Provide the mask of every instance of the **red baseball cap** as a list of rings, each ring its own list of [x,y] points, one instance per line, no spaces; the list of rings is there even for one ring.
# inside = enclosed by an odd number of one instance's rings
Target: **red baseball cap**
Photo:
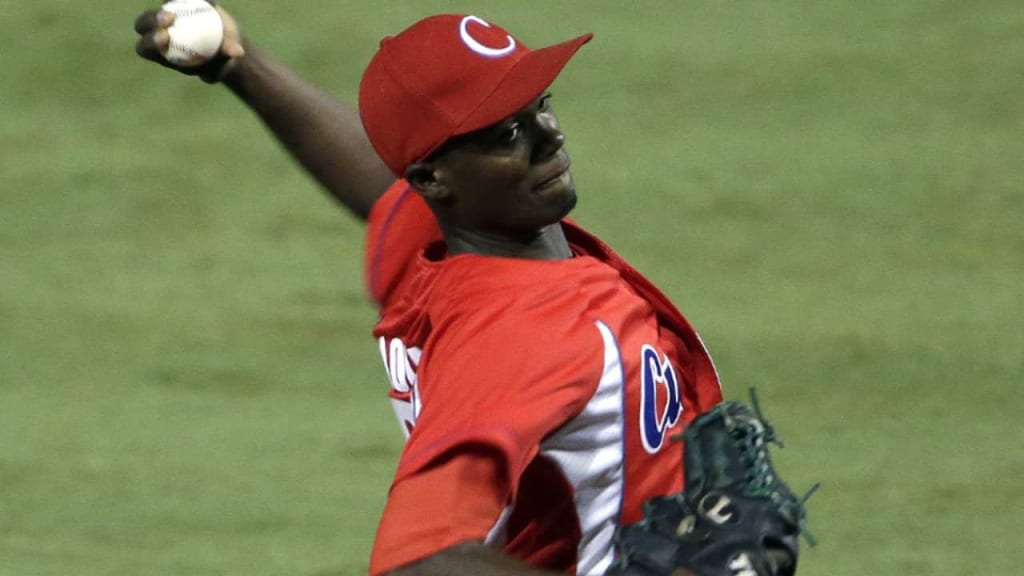
[[[394,173],[401,177],[408,165],[426,158],[452,137],[471,132],[501,121],[527,105],[546,90],[577,50],[592,38],[592,34],[586,34],[565,42],[533,51],[505,30],[476,16],[448,14],[427,17],[395,36],[385,38],[363,74],[359,95],[359,111],[365,131],[378,154]]]

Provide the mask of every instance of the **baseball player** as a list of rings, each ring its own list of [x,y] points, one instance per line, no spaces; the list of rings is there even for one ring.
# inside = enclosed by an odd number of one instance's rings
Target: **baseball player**
[[[368,289],[381,310],[374,332],[390,385],[390,397],[407,438],[379,526],[370,564],[370,574],[603,574],[615,560],[617,528],[641,520],[646,499],[682,490],[682,450],[670,437],[722,399],[716,370],[696,331],[662,293],[604,243],[567,218],[577,199],[568,152],[547,89],[590,34],[534,51],[493,22],[471,15],[434,15],[383,41],[364,73],[359,92],[359,118],[243,39],[230,15],[219,7],[226,26],[221,55],[201,67],[184,71],[227,86],[261,117],[278,139],[342,204],[369,221],[365,267]],[[136,22],[139,55],[168,66],[159,54],[167,41],[168,13],[148,10]]]

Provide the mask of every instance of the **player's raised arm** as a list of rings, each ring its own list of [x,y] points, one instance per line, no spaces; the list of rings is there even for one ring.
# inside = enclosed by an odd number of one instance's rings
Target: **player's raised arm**
[[[244,39],[236,22],[227,11],[217,5],[223,28],[223,40],[218,51],[199,65],[188,67],[171,63],[166,56],[176,15],[161,9],[144,11],[135,21],[135,29],[139,36],[135,50],[141,57],[186,74],[197,76],[209,83],[223,83],[253,110],[296,160],[322,184],[329,194],[360,218],[365,219],[373,204],[395,178],[378,157],[367,138],[355,109],[334,99]],[[204,0],[186,0],[195,4]]]

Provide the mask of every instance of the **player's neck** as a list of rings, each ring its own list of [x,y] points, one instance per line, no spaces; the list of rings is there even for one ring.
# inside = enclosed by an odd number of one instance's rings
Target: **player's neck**
[[[557,260],[571,258],[572,253],[560,222],[527,234],[499,234],[459,229],[445,230],[445,236],[449,255],[453,255],[469,253],[490,256],[543,260]]]

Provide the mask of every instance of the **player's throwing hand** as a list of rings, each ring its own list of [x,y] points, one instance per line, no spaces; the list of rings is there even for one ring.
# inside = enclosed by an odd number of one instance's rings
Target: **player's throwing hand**
[[[140,14],[135,21],[135,31],[140,36],[136,43],[136,52],[141,57],[185,74],[197,76],[206,82],[213,83],[220,81],[245,53],[244,42],[240,29],[233,17],[220,6],[215,6],[223,24],[223,40],[218,54],[200,66],[186,67],[173,64],[164,57],[170,43],[170,35],[167,30],[175,23],[175,13],[161,9],[151,9]]]

